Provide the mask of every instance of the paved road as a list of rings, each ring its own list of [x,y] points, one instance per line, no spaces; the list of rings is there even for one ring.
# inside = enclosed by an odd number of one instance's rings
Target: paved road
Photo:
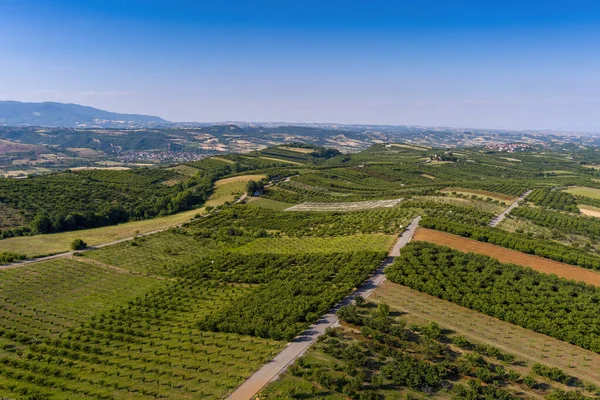
[[[506,215],[508,215],[514,208],[518,206],[521,201],[525,199],[532,191],[533,190],[529,190],[524,193],[513,203],[505,210],[502,213],[496,217],[490,222],[489,226],[494,227],[496,226],[505,219]]]
[[[393,262],[394,258],[399,255],[399,250],[410,241],[420,221],[420,217],[416,217],[395,244],[388,257],[368,279],[353,293],[339,303],[319,320],[291,342],[283,350],[256,372],[230,395],[227,399],[234,400],[249,400],[270,382],[275,380],[323,334],[328,328],[338,324],[338,319],[336,314],[340,307],[351,304],[356,296],[368,297],[385,280],[384,269]]]

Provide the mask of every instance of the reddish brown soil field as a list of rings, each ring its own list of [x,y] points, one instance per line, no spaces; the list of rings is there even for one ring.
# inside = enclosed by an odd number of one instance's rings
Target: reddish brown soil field
[[[542,273],[553,274],[563,278],[580,281],[600,287],[600,273],[582,268],[536,256],[509,249],[499,246],[481,242],[444,232],[422,228],[418,228],[414,236],[414,240],[428,242],[447,247],[464,252],[470,252],[485,255],[496,259],[502,263],[511,263],[531,268]]]

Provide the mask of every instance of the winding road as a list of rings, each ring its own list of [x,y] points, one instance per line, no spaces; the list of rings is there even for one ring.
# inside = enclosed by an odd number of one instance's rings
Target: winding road
[[[400,249],[410,242],[421,218],[419,215],[409,225],[405,231],[398,239],[387,257],[373,274],[355,291],[339,303],[326,314],[286,346],[283,350],[256,372],[233,392],[227,399],[234,400],[249,400],[270,382],[275,380],[323,334],[327,328],[334,326],[338,323],[337,312],[341,307],[352,303],[356,296],[368,297],[385,280],[384,269],[392,263],[395,257],[399,256]]]

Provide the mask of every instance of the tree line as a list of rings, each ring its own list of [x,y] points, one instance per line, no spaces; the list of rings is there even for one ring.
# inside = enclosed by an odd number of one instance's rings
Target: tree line
[[[582,267],[596,270],[600,270],[600,257],[594,255],[589,253],[584,250],[572,247],[556,242],[532,238],[526,235],[513,232],[509,232],[496,228],[480,226],[478,227],[464,224],[447,219],[425,217],[420,221],[420,226],[431,229],[443,231],[480,241],[490,243],[526,253],[531,254],[561,262]]]
[[[600,353],[600,289],[583,283],[567,280],[510,264],[502,264],[490,257],[469,253],[465,253],[424,242],[413,242],[404,248],[401,254],[386,271],[386,275],[389,280],[455,303],[520,326],[579,346]]]

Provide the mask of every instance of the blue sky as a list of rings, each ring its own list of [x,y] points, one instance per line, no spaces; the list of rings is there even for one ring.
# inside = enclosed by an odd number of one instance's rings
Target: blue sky
[[[115,111],[153,114],[175,121],[222,121],[226,120],[403,124],[491,128],[600,131],[600,1],[470,1],[249,1],[207,2],[203,1],[23,0],[0,0],[0,99],[73,102]]]

